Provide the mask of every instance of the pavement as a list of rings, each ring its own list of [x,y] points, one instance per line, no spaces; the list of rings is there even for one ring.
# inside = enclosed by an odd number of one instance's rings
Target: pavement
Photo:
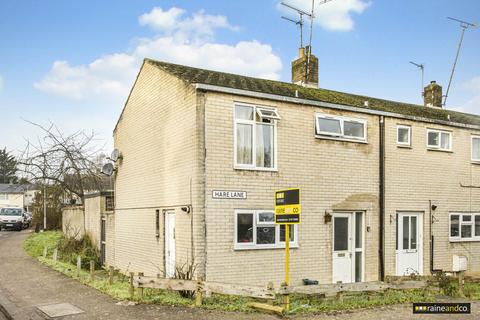
[[[109,319],[166,319],[170,320],[185,319],[200,320],[207,319],[217,320],[221,319],[244,320],[250,319],[261,320],[267,320],[280,319],[277,316],[255,313],[209,311],[204,309],[141,304],[132,306],[118,305],[114,299],[96,290],[49,268],[26,254],[21,246],[31,231],[25,230],[21,232],[9,231],[0,231],[0,320],[22,319]],[[303,316],[295,316],[291,319],[300,320],[326,319],[331,320],[390,319],[394,320],[403,319],[480,319],[480,302],[472,302],[472,315],[457,316],[449,315],[433,315],[427,316],[413,315],[411,304],[400,305],[349,312]],[[62,311],[82,312],[75,314],[61,316]],[[47,312],[51,312],[51,318],[37,308],[43,308]]]

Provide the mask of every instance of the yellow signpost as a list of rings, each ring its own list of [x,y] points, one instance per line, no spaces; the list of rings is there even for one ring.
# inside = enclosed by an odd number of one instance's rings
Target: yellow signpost
[[[290,233],[290,225],[300,223],[301,206],[300,203],[300,190],[297,188],[291,189],[280,190],[275,192],[275,223],[285,225],[285,285],[288,286],[289,282],[289,263]],[[286,294],[284,302],[286,311],[289,311],[289,296]]]

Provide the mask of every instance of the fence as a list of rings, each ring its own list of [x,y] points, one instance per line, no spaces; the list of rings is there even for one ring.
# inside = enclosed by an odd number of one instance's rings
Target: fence
[[[142,273],[135,274],[131,271],[129,274],[129,292],[132,299],[135,297],[135,289],[137,289],[138,295],[141,301],[143,299],[144,289],[148,288],[165,290],[180,291],[189,291],[195,294],[195,306],[201,306],[203,303],[203,298],[212,294],[217,294],[239,296],[265,300],[270,303],[249,302],[248,306],[259,309],[280,314],[288,310],[289,295],[294,294],[314,295],[321,297],[326,297],[335,296],[340,299],[344,295],[361,292],[384,292],[388,290],[417,289],[426,289],[430,284],[427,279],[418,280],[400,279],[388,279],[392,282],[379,282],[381,281],[337,284],[328,284],[293,286],[288,286],[282,285],[275,288],[272,282],[265,286],[253,286],[198,280],[175,279],[171,278],[152,277],[146,276]],[[114,268],[110,266],[108,270],[108,282],[111,286],[114,282]],[[95,277],[95,271],[94,262],[90,260],[90,281],[93,281]],[[80,279],[81,264],[81,258],[78,256],[76,274]],[[54,248],[52,258],[55,263],[58,258],[57,248]],[[272,303],[280,297],[282,306],[276,306]],[[45,246],[43,257],[46,258],[48,250]]]

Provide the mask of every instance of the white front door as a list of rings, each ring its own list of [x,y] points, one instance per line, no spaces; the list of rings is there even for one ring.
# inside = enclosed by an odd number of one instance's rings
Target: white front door
[[[332,280],[333,283],[348,283],[364,281],[364,237],[363,233],[364,227],[364,212],[358,211],[356,212],[344,212],[334,213],[333,220],[333,235]]]
[[[423,275],[422,254],[422,237],[423,215],[419,213],[404,212],[397,214],[397,236],[396,265],[396,270],[397,276],[402,276],[414,274]]]
[[[171,212],[167,212],[165,215],[165,275],[167,278],[171,278],[175,276],[175,214]]]

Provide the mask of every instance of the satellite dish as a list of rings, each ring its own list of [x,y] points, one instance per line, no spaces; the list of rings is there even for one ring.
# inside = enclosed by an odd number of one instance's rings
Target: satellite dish
[[[111,154],[110,159],[115,162],[121,157],[120,154],[120,153],[118,149],[114,149]]]
[[[114,170],[114,167],[112,163],[108,163],[106,164],[102,167],[101,172],[102,173],[108,176],[111,176]]]

